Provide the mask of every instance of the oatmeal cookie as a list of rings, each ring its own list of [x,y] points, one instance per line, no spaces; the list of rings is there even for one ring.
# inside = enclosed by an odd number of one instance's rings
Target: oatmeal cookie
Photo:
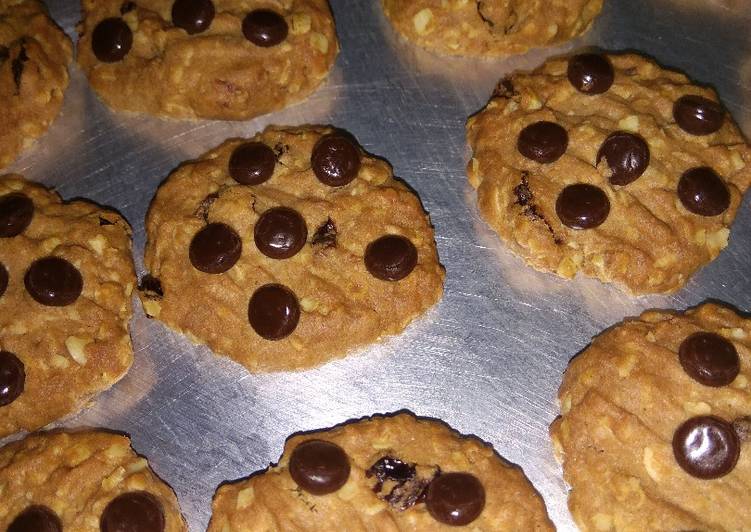
[[[544,531],[554,530],[541,498],[519,468],[511,465],[498,456],[490,446],[475,438],[462,436],[442,422],[417,418],[411,414],[402,413],[394,416],[375,416],[329,429],[290,437],[278,464],[245,480],[221,486],[215,495],[209,532],[242,531],[302,531],[335,530],[346,531],[387,530],[391,531],[448,530],[464,525],[478,532],[507,530]]]
[[[568,506],[581,530],[618,531],[664,530],[747,530],[751,521],[751,425],[751,321],[722,306],[706,304],[685,313],[649,311],[605,331],[571,362],[559,391],[561,415],[552,425],[551,434],[557,457],[563,462],[564,476],[571,487]]]
[[[187,532],[174,492],[152,472],[146,459],[135,454],[127,437],[102,431],[72,433],[50,433],[33,435],[0,449],[0,488],[3,494],[3,503],[0,507],[0,529],[12,532],[30,531],[59,532],[63,530],[86,532],[148,531],[153,532]]]
[[[44,133],[58,114],[62,105],[64,92],[69,83],[68,66],[72,59],[72,42],[49,16],[43,3],[37,0],[0,0],[0,99],[3,111],[0,123],[0,168],[6,167],[25,149]]]
[[[584,54],[553,59],[532,73],[518,73],[502,81],[486,108],[468,120],[467,135],[473,153],[467,168],[470,182],[477,190],[480,213],[507,245],[534,268],[571,278],[578,272],[615,284],[633,294],[674,292],[683,286],[697,269],[714,259],[727,244],[732,221],[751,180],[751,148],[712,90],[692,84],[684,75],[664,69],[642,56]]]
[[[0,176],[0,437],[22,430],[35,430],[65,415],[78,411],[96,394],[109,388],[123,376],[131,365],[133,356],[128,325],[132,313],[131,294],[136,281],[131,252],[131,232],[128,223],[116,213],[82,201],[63,203],[57,194],[14,175]]]
[[[194,161],[182,165],[161,186],[151,206],[146,223],[148,240],[144,262],[149,273],[140,291],[146,313],[255,371],[309,368],[345,354],[350,349],[396,333],[440,299],[445,272],[438,261],[432,226],[418,199],[404,184],[394,179],[389,163],[364,153],[354,139],[340,131],[322,127],[270,128],[248,140],[232,139]]]
[[[304,99],[323,82],[332,66],[339,50],[333,19],[326,0],[148,0],[136,2],[124,0],[83,0],[84,19],[79,26],[78,62],[96,92],[111,108],[183,119],[208,118],[234,120],[244,120],[282,108]]]
[[[555,44],[574,38],[587,31],[602,8],[603,0],[381,0],[386,15],[400,35],[424,48],[445,54],[471,56],[494,56],[524,52],[530,48]]]

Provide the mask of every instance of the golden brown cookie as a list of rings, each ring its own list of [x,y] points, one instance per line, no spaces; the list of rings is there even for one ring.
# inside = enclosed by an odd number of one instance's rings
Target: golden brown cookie
[[[478,532],[523,530],[528,531],[554,530],[541,498],[519,468],[508,463],[496,454],[490,446],[473,437],[464,437],[440,421],[417,418],[408,412],[391,416],[375,416],[324,430],[294,436],[288,439],[278,464],[245,480],[221,486],[215,495],[209,532],[291,531],[337,530],[344,532],[379,530],[389,531],[450,530],[461,525]]]
[[[131,234],[129,224],[117,213],[83,201],[63,203],[57,194],[14,175],[0,176],[0,437],[21,430],[34,430],[85,406],[93,396],[110,387],[122,377],[131,365],[133,356],[128,326],[132,311],[130,298],[136,280],[131,254]]]
[[[698,268],[714,259],[727,244],[732,221],[751,180],[751,150],[712,90],[694,85],[684,75],[663,69],[641,55],[580,55],[550,60],[534,72],[514,74],[500,83],[486,108],[468,120],[467,135],[473,153],[467,168],[470,182],[477,190],[480,213],[512,251],[524,258],[531,267],[571,279],[578,272],[612,283],[633,294],[672,292],[678,290]]]
[[[602,8],[603,0],[381,0],[386,15],[400,35],[424,48],[445,54],[471,56],[494,56],[524,52],[530,48],[551,45],[571,39],[587,31]]]
[[[364,153],[353,138],[336,130],[320,127],[270,128],[248,140],[230,139],[216,149],[178,168],[158,190],[145,223],[148,239],[144,264],[150,274],[140,292],[146,313],[255,371],[308,368],[342,356],[353,348],[396,333],[440,299],[444,272],[438,260],[431,224],[418,199],[404,184],[394,179],[389,163]]]
[[[0,507],[0,529],[12,531],[62,531],[90,532],[137,531],[170,532],[187,531],[174,492],[152,472],[146,459],[135,454],[127,437],[103,431],[70,433],[47,433],[33,435],[0,449],[0,488],[3,494],[3,503]]]
[[[7,167],[26,148],[45,132],[60,110],[64,93],[69,81],[68,66],[72,58],[72,42],[49,16],[43,3],[37,0],[0,0],[0,100],[2,104],[2,119],[0,123],[0,168]]]
[[[627,320],[596,337],[571,363],[566,372],[559,393],[562,414],[550,428],[557,457],[563,462],[564,476],[571,487],[568,506],[581,530],[617,531],[666,530],[747,530],[751,521],[751,392],[751,321],[722,306],[706,304],[685,313],[647,311],[638,318]]]
[[[205,118],[243,120],[283,108],[306,98],[323,82],[332,66],[339,50],[333,19],[326,0],[150,0],[135,2],[124,0],[83,0],[84,19],[79,26],[78,62],[98,95],[114,109],[187,119]]]

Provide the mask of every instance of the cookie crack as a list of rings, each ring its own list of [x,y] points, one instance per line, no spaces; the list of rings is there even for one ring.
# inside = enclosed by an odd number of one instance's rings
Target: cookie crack
[[[553,237],[554,242],[559,245],[563,243],[563,239],[557,236],[552,226],[545,216],[534,202],[534,197],[529,185],[529,172],[522,170],[520,184],[513,189],[516,199],[515,204],[521,206],[523,214],[534,220],[538,220],[543,222]]]
[[[11,67],[13,76],[13,79],[16,86],[16,95],[20,94],[21,85],[23,72],[25,67],[25,63],[29,61],[26,49],[26,43],[24,39],[21,40],[20,50],[17,56],[13,59]]]

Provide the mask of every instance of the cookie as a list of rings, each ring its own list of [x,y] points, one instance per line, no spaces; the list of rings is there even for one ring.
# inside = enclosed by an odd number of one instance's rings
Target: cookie
[[[563,461],[564,476],[571,488],[568,505],[581,530],[747,530],[751,519],[751,404],[751,321],[724,307],[713,304],[706,304],[685,313],[648,311],[635,319],[627,320],[599,335],[568,367],[559,391],[561,415],[552,425],[551,434],[557,457]]]
[[[32,531],[58,532],[62,530],[115,532],[124,531],[172,532],[187,531],[174,492],[152,472],[146,459],[137,455],[132,449],[129,438],[104,431],[50,433],[33,435],[0,449],[0,485],[3,489],[3,503],[0,507],[0,529],[11,532]]]
[[[711,90],[692,84],[684,75],[664,69],[642,56],[584,54],[550,60],[533,73],[518,73],[500,82],[487,107],[467,121],[468,142],[473,152],[466,171],[477,195],[481,215],[508,246],[534,268],[570,279],[579,273],[613,283],[633,294],[674,292],[683,286],[697,269],[714,259],[728,243],[729,229],[751,180],[751,151],[738,128]]]
[[[245,480],[220,486],[214,498],[209,532],[286,530],[290,531],[353,530],[450,530],[463,524],[476,531],[521,530],[554,530],[541,498],[520,469],[499,457],[490,446],[473,437],[462,436],[440,421],[417,418],[408,412],[390,416],[375,416],[328,429],[289,437],[278,464]]]
[[[400,35],[421,47],[444,54],[470,56],[495,56],[525,52],[530,48],[556,44],[573,38],[587,31],[602,8],[603,0],[508,0],[502,1],[482,0],[381,0],[385,14]]]
[[[36,0],[0,0],[0,99],[3,103],[3,118],[0,122],[0,168],[8,166],[25,149],[44,133],[58,114],[62,105],[64,92],[69,83],[68,66],[72,59],[72,43],[62,30],[51,20],[43,3]]]
[[[336,129],[313,127],[269,128],[249,140],[232,139],[206,154],[179,167],[158,190],[147,217],[146,278],[142,284],[141,297],[147,314],[257,372],[311,367],[341,356],[353,348],[398,332],[441,298],[444,272],[438,261],[432,226],[417,197],[402,183],[394,179],[389,163],[365,153],[352,137]]]
[[[136,281],[131,252],[131,234],[129,224],[116,213],[82,201],[63,203],[57,194],[14,175],[0,176],[0,437],[22,430],[34,430],[85,406],[93,396],[110,387],[122,377],[131,365],[133,356],[128,327],[132,312],[130,298]]]
[[[261,2],[254,0],[151,0],[136,2],[120,0],[83,0],[83,20],[79,26],[78,63],[101,99],[115,110],[136,112],[182,119],[209,119],[244,120],[282,108],[305,99],[324,81],[336,58],[339,48],[332,16],[326,0],[278,0]]]

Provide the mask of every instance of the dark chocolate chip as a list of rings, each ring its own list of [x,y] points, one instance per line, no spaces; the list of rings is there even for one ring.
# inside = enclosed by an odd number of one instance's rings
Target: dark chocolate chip
[[[258,142],[248,142],[236,147],[230,158],[228,166],[229,173],[232,178],[240,184],[249,185],[257,185],[266,181],[272,177],[277,160],[276,156],[271,148],[265,144]]]
[[[416,473],[415,465],[404,462],[396,458],[389,456],[384,456],[377,461],[365,472],[368,478],[375,476],[378,482],[375,491],[379,491],[381,486],[385,481],[390,480],[402,483],[407,481],[414,477]]]
[[[324,495],[337,491],[347,482],[350,472],[350,464],[347,456],[342,448],[331,442],[320,440],[308,440],[300,444],[294,449],[290,458],[289,467],[290,474],[299,487],[306,491],[315,495]]]
[[[162,298],[164,294],[161,282],[158,278],[155,277],[150,274],[145,274],[142,278],[138,288],[139,290],[147,295],[147,297],[154,298]]]
[[[64,258],[49,256],[34,261],[25,274],[24,281],[26,289],[33,299],[42,305],[58,307],[71,305],[77,300],[83,290],[83,279],[78,269]]]
[[[705,332],[697,332],[686,338],[681,344],[679,350],[679,360],[685,372],[693,379],[707,386],[718,387],[725,386],[733,382],[740,371],[740,362],[738,354],[733,344],[717,334]]]
[[[332,219],[328,217],[327,221],[320,225],[315,232],[311,242],[312,245],[320,246],[324,248],[336,247],[337,231],[336,227]]]
[[[517,142],[517,149],[523,156],[540,163],[548,164],[553,162],[560,158],[566,151],[568,144],[568,136],[566,130],[558,124],[547,121],[540,121],[527,126],[520,132]]]
[[[13,402],[20,396],[24,389],[25,379],[25,371],[24,364],[20,361],[16,355],[7,351],[0,351],[0,406],[5,406]]]
[[[689,474],[699,479],[715,479],[726,475],[733,470],[738,460],[740,452],[740,444],[738,436],[730,423],[714,416],[699,416],[690,419],[685,422],[675,431],[672,444],[675,458],[679,465]]]
[[[8,286],[9,281],[9,277],[8,272],[5,266],[0,262],[0,297],[2,297],[6,291]]]
[[[567,75],[570,82],[578,91],[588,95],[595,95],[604,93],[611,87],[614,81],[614,70],[607,58],[601,55],[588,53],[584,54],[576,55],[570,58],[567,71]]]
[[[34,505],[28,507],[15,517],[15,518],[7,528],[7,532],[62,532],[63,528],[61,520],[56,513],[46,506],[38,505]]]
[[[107,63],[112,63],[120,61],[129,53],[133,43],[133,35],[131,29],[121,18],[114,17],[102,20],[95,28],[92,34],[92,50],[99,61]]]
[[[192,239],[189,250],[189,257],[194,268],[205,273],[214,274],[221,274],[232,268],[241,256],[242,248],[242,241],[238,234],[230,227],[223,223],[211,223],[200,230]]]
[[[260,47],[271,47],[279,44],[285,40],[288,34],[288,25],[284,18],[274,11],[263,9],[259,9],[251,12],[243,19],[242,30],[244,35],[247,40]]]
[[[213,21],[215,14],[215,8],[212,0],[176,0],[173,4],[171,13],[172,21],[175,26],[183,29],[189,34],[197,34],[207,30]]]
[[[673,115],[675,120],[679,127],[689,134],[699,136],[711,134],[719,130],[724,122],[725,113],[721,105],[704,97],[696,95],[685,95],[680,98],[674,103],[673,110]]]
[[[100,521],[100,532],[162,532],[165,528],[165,519],[162,505],[158,499],[150,493],[143,491],[131,491],[118,496],[109,503],[102,514]]]
[[[596,164],[599,165],[603,157],[611,171],[610,184],[624,186],[638,179],[646,170],[650,161],[650,151],[648,145],[644,139],[637,135],[621,131],[610,134],[600,148],[597,155]]]
[[[262,337],[268,340],[279,340],[291,334],[295,329],[299,321],[300,309],[296,295],[288,288],[279,284],[267,284],[257,289],[250,299],[248,309],[248,317],[251,327]]]
[[[332,187],[339,187],[350,183],[358,174],[361,164],[361,154],[358,147],[348,136],[338,133],[331,133],[320,138],[313,149],[311,157],[311,166],[318,179],[323,183]]]
[[[453,472],[440,475],[431,482],[427,489],[426,506],[433,518],[442,523],[455,526],[460,526],[468,524],[476,519],[484,509],[485,503],[485,491],[481,482],[473,475],[466,473]]]
[[[379,279],[386,281],[398,281],[408,276],[413,270],[417,264],[418,258],[417,250],[411,240],[399,235],[386,235],[372,242],[367,246],[364,257],[364,263],[370,274]]]
[[[691,212],[698,215],[708,217],[720,215],[727,210],[730,205],[730,193],[722,179],[715,171],[708,167],[698,167],[686,171],[680,178],[677,190],[678,195],[685,208]]]
[[[25,64],[29,59],[26,49],[25,44],[22,44],[19,53],[13,61],[11,67],[13,75],[14,82],[16,87],[16,94],[20,93],[21,82]]]
[[[11,193],[0,197],[0,238],[7,238],[16,236],[23,232],[30,224],[34,213],[34,205],[31,199],[23,193]]]
[[[254,228],[254,237],[256,245],[263,254],[274,259],[287,259],[298,253],[303,247],[307,240],[307,226],[301,215],[295,210],[284,207],[276,207],[266,211],[261,215]]]
[[[610,202],[604,191],[597,186],[579,183],[565,187],[558,197],[556,203],[556,213],[563,224],[574,229],[590,229],[599,226],[607,219],[610,209]]]

